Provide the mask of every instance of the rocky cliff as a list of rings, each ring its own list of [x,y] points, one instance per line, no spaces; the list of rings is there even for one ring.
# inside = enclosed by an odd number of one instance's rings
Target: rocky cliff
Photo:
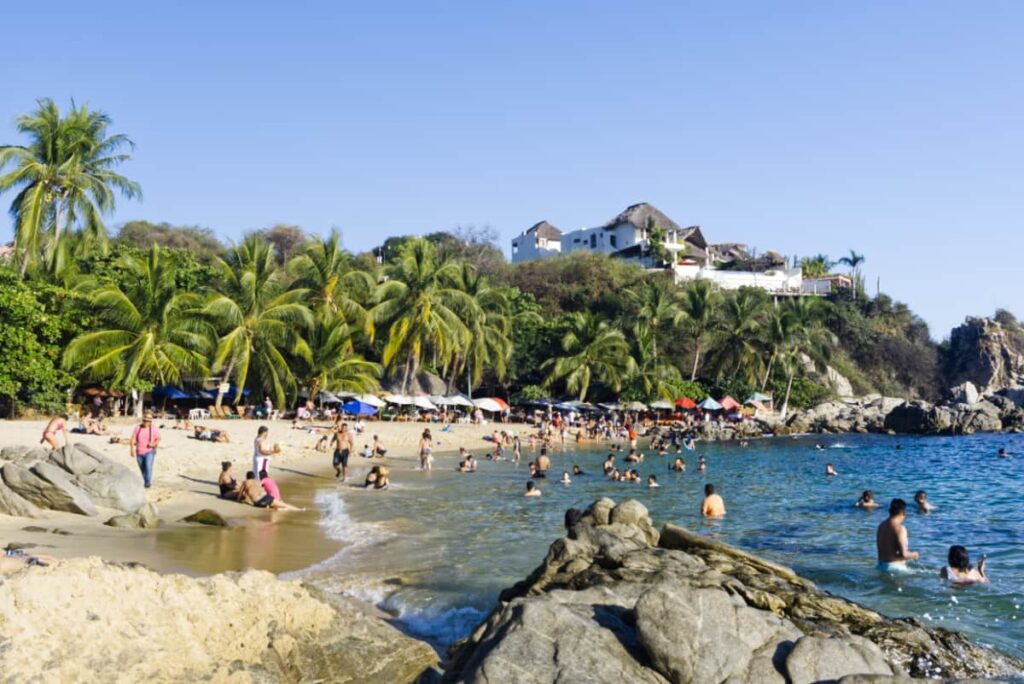
[[[429,676],[437,662],[436,653],[424,643],[408,638],[379,618],[367,614],[357,602],[326,594],[301,583],[280,581],[268,572],[250,571],[201,579],[155,573],[141,567],[116,564],[92,558],[61,561],[50,567],[31,567],[0,579],[0,675],[3,682],[170,682],[201,681],[243,684],[250,682],[378,682],[382,684],[413,682]]]
[[[671,525],[656,531],[640,502],[601,499],[584,512],[567,513],[568,536],[553,543],[543,563],[526,580],[503,592],[495,610],[467,639],[453,647],[446,680],[481,684],[561,682],[704,682],[804,684],[824,681],[883,682],[905,677],[955,679],[1000,676],[1022,671],[1024,663],[973,643],[956,633],[926,627],[913,620],[890,618],[820,590],[790,570]]]
[[[964,323],[951,331],[948,349],[945,353],[946,362],[945,366],[946,386],[951,387],[966,382],[972,382],[982,394],[1016,386],[1024,382],[1024,356],[1013,330],[992,319],[968,317]]]

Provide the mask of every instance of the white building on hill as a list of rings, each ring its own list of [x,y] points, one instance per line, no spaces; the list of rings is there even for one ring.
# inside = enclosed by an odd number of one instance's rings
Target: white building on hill
[[[546,221],[541,221],[525,231],[512,240],[512,263],[516,263],[555,256],[561,253],[562,243],[562,232]]]

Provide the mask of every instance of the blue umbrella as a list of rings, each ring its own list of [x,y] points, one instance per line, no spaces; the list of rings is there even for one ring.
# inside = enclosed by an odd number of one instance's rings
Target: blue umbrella
[[[351,415],[370,416],[376,415],[377,409],[370,405],[358,400],[351,400],[342,404],[342,410],[346,413]]]
[[[721,404],[709,396],[698,405],[698,407],[704,410],[719,410],[723,408]]]
[[[188,399],[189,395],[177,387],[167,385],[169,386],[159,386],[153,388],[152,393],[156,396],[161,396],[173,400]]]

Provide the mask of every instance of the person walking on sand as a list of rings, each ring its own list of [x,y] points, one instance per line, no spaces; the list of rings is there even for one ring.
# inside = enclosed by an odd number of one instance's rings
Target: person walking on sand
[[[716,493],[714,485],[709,483],[705,487],[705,497],[702,504],[701,512],[702,516],[712,518],[725,517],[726,511],[722,497]]]
[[[142,421],[133,431],[130,441],[130,452],[134,456],[142,474],[145,489],[151,488],[156,454],[160,439],[160,432],[153,424],[153,412],[147,411],[144,415]]]
[[[432,436],[429,429],[425,429],[418,444],[418,451],[421,470],[431,470],[433,461],[432,452]]]
[[[56,438],[57,432],[62,432],[64,439],[64,445],[68,446],[68,431],[67,424],[71,418],[69,414],[62,417],[53,417],[47,424],[43,432],[40,444],[46,443],[54,450],[60,449],[60,445]]]
[[[267,426],[259,426],[258,433],[254,441],[253,464],[253,472],[258,473],[265,470],[269,472],[271,462],[274,455],[279,452],[279,448],[269,445],[269,430]]]
[[[340,478],[343,483],[347,479],[349,455],[353,447],[352,436],[349,432],[347,423],[343,422],[339,424],[334,436],[335,446],[332,463],[336,473],[336,478]]]
[[[889,509],[889,517],[878,526],[876,534],[876,541],[878,561],[877,565],[878,569],[884,572],[907,572],[907,560],[919,560],[919,553],[909,550],[908,534],[904,524],[906,517],[906,501],[897,498],[892,500]]]

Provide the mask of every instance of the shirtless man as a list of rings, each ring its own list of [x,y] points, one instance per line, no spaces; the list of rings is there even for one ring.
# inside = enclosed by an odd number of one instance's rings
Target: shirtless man
[[[526,484],[526,491],[524,492],[524,496],[529,497],[536,497],[541,496],[541,490],[537,487],[533,481],[528,481]]]
[[[263,498],[265,494],[260,483],[256,478],[256,473],[250,470],[246,475],[246,479],[239,488],[237,496],[237,500],[242,503],[252,505]]]
[[[336,478],[340,478],[343,482],[347,479],[348,463],[350,453],[353,447],[352,437],[348,430],[348,423],[341,422],[338,427],[334,437],[335,445],[335,449],[332,461],[333,466],[336,472]]]
[[[704,517],[714,518],[723,517],[726,513],[724,502],[721,496],[715,493],[715,488],[713,484],[707,484],[705,487],[705,497],[702,504],[701,513]]]
[[[536,464],[538,472],[545,473],[551,468],[551,462],[546,448],[542,448],[540,454],[537,459]]]
[[[907,560],[918,560],[920,554],[909,550],[908,537],[907,531],[903,524],[906,517],[906,502],[901,499],[897,498],[892,500],[889,509],[889,517],[877,527],[876,540],[878,559],[878,569],[885,572],[898,571],[905,571]]]

